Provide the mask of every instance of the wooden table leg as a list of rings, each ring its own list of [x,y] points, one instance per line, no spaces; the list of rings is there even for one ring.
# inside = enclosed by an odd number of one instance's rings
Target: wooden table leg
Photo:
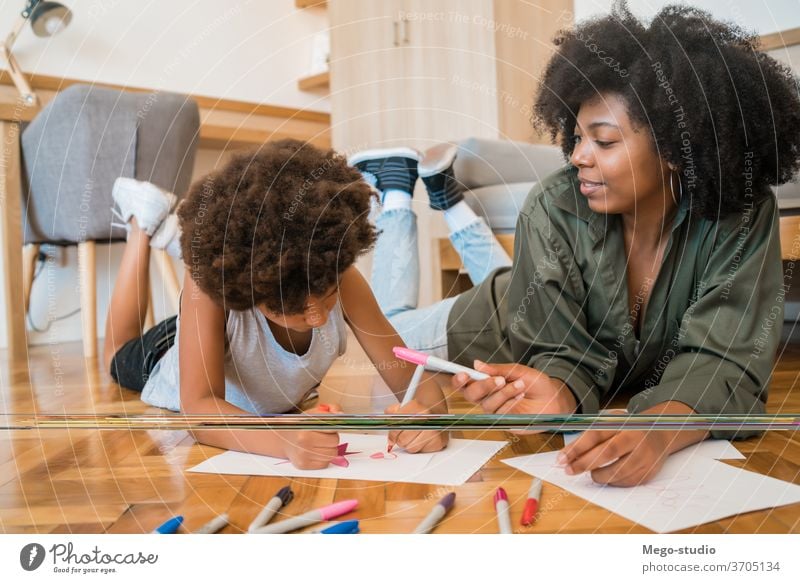
[[[5,296],[6,335],[9,359],[14,362],[23,362],[27,360],[27,343],[24,306],[22,253],[21,174],[20,138],[20,123],[9,121],[0,121],[0,151],[2,152],[0,160],[0,229],[2,233],[3,281]]]

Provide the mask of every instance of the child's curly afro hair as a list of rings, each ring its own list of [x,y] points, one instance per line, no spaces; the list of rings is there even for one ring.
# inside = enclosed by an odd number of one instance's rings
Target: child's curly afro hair
[[[348,165],[345,158],[330,150],[324,151],[301,141],[287,139],[267,143],[254,151],[235,154],[225,166],[195,183],[177,211],[182,229],[181,244],[184,263],[201,290],[226,310],[242,310],[261,305],[275,313],[296,314],[303,311],[309,296],[320,296],[337,284],[340,275],[376,242],[376,231],[368,220],[372,190],[357,170]]]

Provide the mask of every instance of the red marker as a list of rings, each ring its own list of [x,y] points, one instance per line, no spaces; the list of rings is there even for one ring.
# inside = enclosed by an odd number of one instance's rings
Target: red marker
[[[534,522],[538,508],[542,487],[542,483],[540,479],[534,478],[530,487],[527,500],[524,509],[521,521],[522,526],[529,526]]]

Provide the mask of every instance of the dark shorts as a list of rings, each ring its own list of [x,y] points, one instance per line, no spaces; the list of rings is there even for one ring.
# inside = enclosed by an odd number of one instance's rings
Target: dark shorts
[[[110,373],[113,379],[122,387],[140,392],[142,391],[154,367],[175,342],[177,317],[173,316],[161,322],[150,329],[141,337],[130,340],[118,350],[111,361],[110,368]]]

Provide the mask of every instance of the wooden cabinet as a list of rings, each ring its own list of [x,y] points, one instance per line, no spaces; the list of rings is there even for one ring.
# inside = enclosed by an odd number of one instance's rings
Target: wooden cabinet
[[[491,18],[492,2],[488,0],[446,0],[433,3],[422,0],[391,0],[379,2],[352,0],[333,0],[328,4],[331,26],[331,93],[333,142],[336,148],[347,150],[367,147],[409,145],[423,149],[436,141],[476,136],[497,137],[497,104],[493,93],[495,74],[493,33],[485,27],[473,25],[469,20],[477,16]]]
[[[537,139],[529,123],[531,105],[540,74],[551,52],[550,41],[555,31],[572,23],[572,0],[545,0],[534,5],[520,0],[385,0],[378,2],[363,0],[329,0],[328,7],[331,30],[331,95],[333,144],[343,150],[382,146],[409,145],[423,149],[435,141],[458,140],[472,136],[518,139],[533,141]]]

